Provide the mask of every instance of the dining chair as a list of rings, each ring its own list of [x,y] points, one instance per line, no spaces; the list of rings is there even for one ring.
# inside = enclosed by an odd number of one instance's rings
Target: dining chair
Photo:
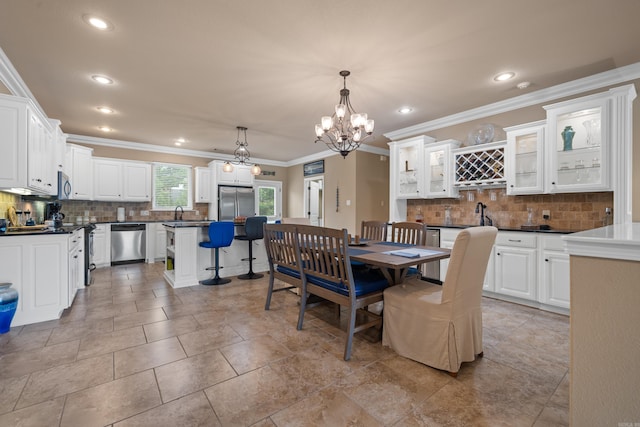
[[[300,303],[298,330],[302,329],[308,295],[314,295],[348,308],[348,315],[347,334],[344,355],[344,360],[349,360],[351,356],[354,333],[373,327],[380,327],[382,323],[381,316],[372,312],[363,310],[363,308],[383,300],[383,290],[389,286],[388,282],[379,270],[372,270],[354,271],[351,267],[348,250],[348,236],[346,228],[341,230],[321,227],[298,225],[296,229],[296,247],[299,254],[302,283],[302,297]],[[356,313],[362,313],[365,320],[356,326]]]
[[[456,376],[463,362],[470,362],[483,355],[482,329],[482,312],[481,305],[483,282],[489,258],[497,233],[497,228],[488,226],[465,229],[459,233],[454,243],[445,280],[442,286],[415,279],[384,290],[384,307],[383,346],[389,346],[400,355]]]
[[[292,224],[264,224],[264,229],[263,236],[269,267],[269,282],[265,306],[265,310],[269,310],[272,296],[272,293],[297,288],[301,288],[301,277],[298,264],[298,254],[295,247],[295,240],[296,226]],[[274,288],[275,279],[285,282],[288,286]]]
[[[385,241],[387,240],[387,223],[384,221],[377,221],[373,220],[365,221],[363,220],[361,223],[361,238],[370,240]]]
[[[426,245],[426,224],[415,222],[392,222],[391,238],[391,242],[415,245]]]

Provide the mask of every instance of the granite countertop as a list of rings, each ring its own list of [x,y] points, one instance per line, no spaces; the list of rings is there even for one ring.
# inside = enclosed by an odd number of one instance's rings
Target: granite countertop
[[[548,230],[534,229],[526,229],[503,227],[498,227],[498,231],[506,231],[529,232],[541,233],[554,234],[567,234],[574,233],[574,231],[553,229]],[[432,224],[427,226],[428,229],[432,229],[451,228],[461,229],[479,226],[473,223],[472,225],[468,224],[441,225]]]
[[[169,227],[175,228],[196,227],[208,227],[211,222],[212,221],[166,221],[168,222],[163,222],[163,225]]]
[[[66,226],[58,229],[46,228],[42,229],[42,228],[33,229],[23,228],[19,231],[8,231],[5,233],[0,233],[0,237],[15,236],[42,235],[53,235],[70,234],[80,228],[85,227],[81,225],[74,225],[72,226]]]
[[[567,249],[570,255],[628,260],[633,261],[640,261],[640,222],[624,224],[618,224],[576,233],[563,237],[566,243]]]

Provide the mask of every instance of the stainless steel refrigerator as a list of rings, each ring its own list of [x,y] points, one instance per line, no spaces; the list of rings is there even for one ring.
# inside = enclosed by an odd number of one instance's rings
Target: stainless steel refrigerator
[[[254,189],[250,187],[218,186],[218,204],[219,212],[218,221],[232,220],[236,217],[241,216],[248,217],[255,216],[255,198]]]

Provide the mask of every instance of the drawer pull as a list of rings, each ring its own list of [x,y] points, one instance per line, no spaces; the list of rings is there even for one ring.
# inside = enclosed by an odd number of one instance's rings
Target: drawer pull
[[[521,242],[521,239],[508,239],[508,241],[513,242],[519,242],[517,243]]]

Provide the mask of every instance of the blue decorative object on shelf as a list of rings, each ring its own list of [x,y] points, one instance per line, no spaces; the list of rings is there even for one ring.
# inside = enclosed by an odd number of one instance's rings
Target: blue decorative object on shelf
[[[17,291],[11,287],[12,283],[0,283],[0,334],[7,333],[10,329],[11,322],[17,309],[18,300],[19,296]]]
[[[561,131],[561,135],[563,139],[563,149],[564,151],[568,151],[572,150],[572,142],[575,135],[575,131],[572,128],[572,126],[566,126],[562,132]]]

